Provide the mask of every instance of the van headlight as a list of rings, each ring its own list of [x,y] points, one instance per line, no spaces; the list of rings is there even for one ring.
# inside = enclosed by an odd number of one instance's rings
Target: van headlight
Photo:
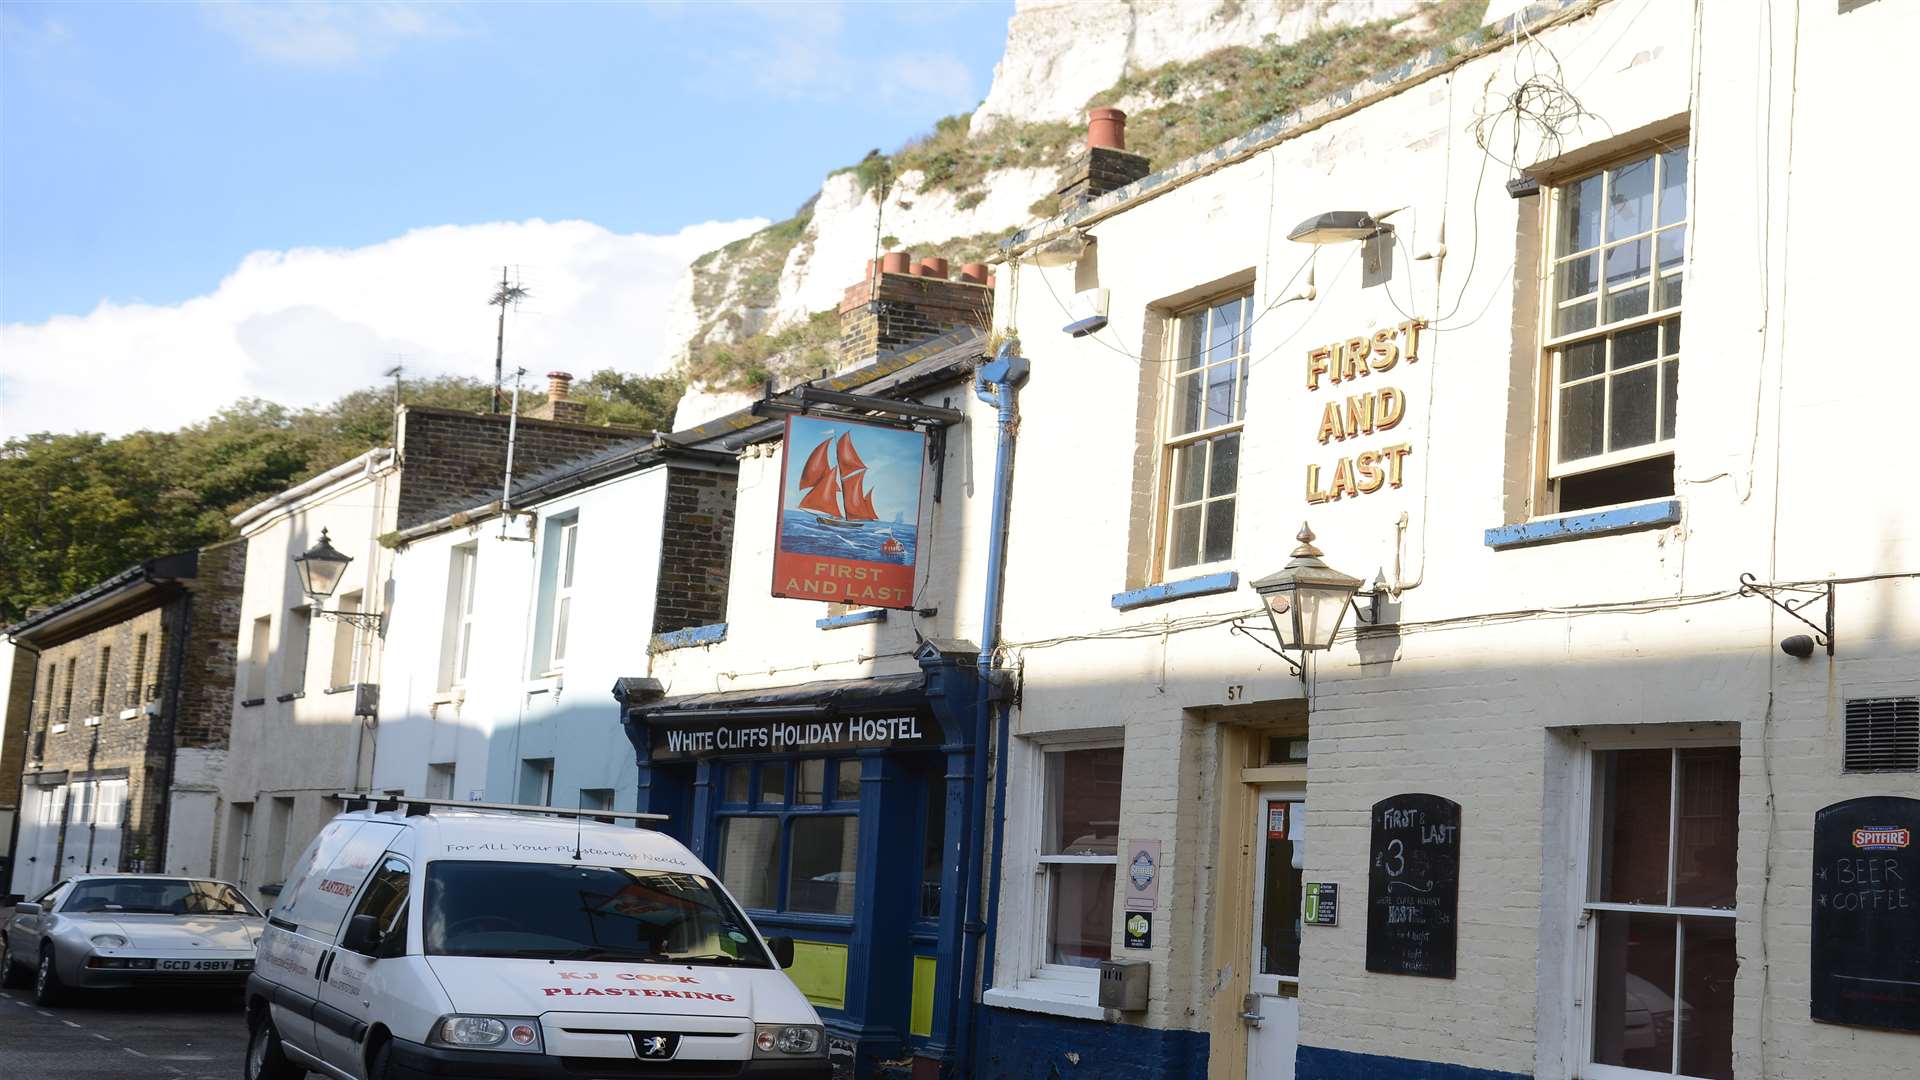
[[[454,1014],[441,1017],[433,1026],[428,1040],[432,1044],[461,1049],[492,1049],[539,1052],[543,1049],[537,1019],[529,1017],[501,1017]]]
[[[91,943],[96,946],[113,948],[124,947],[128,944],[128,939],[124,936],[113,934],[99,934],[91,937]]]
[[[824,1029],[817,1026],[783,1025],[755,1025],[755,1057],[807,1056],[818,1056],[824,1053]]]

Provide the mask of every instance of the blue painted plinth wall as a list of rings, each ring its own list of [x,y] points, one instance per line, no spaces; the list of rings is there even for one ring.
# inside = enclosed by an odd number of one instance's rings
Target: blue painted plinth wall
[[[1444,1063],[1391,1057],[1301,1045],[1296,1058],[1296,1080],[1527,1080],[1523,1075]]]
[[[1206,1032],[1152,1029],[1123,1023],[1106,1024],[989,1007],[979,1009],[978,1043],[970,1080],[1071,1080],[1076,1077],[1098,1080],[1206,1080],[1209,1038]]]

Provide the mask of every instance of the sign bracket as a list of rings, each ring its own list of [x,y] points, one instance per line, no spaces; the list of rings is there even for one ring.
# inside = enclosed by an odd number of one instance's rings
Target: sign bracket
[[[801,415],[920,431],[927,435],[928,458],[934,472],[932,500],[936,503],[942,503],[947,427],[965,422],[965,412],[952,408],[948,398],[939,406],[912,401],[839,391],[805,383],[777,395],[770,380],[764,384],[763,397],[750,407],[754,414],[768,418]]]

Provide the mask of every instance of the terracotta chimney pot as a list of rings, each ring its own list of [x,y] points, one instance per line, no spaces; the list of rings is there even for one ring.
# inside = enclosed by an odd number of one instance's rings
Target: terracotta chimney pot
[[[563,401],[568,399],[570,395],[570,385],[574,377],[571,373],[563,371],[549,371],[547,375],[549,382],[548,396],[551,401]]]
[[[888,252],[882,256],[881,269],[883,273],[902,274],[910,274],[912,270],[912,256],[908,250],[898,252]]]
[[[960,270],[960,280],[975,284],[986,284],[989,277],[989,270],[987,264],[975,262],[963,264]]]
[[[1108,148],[1118,150],[1125,150],[1125,135],[1126,113],[1119,108],[1103,107],[1090,110],[1087,143],[1088,148]]]
[[[949,274],[949,260],[939,257],[927,257],[920,262],[920,271],[922,275],[946,280]]]

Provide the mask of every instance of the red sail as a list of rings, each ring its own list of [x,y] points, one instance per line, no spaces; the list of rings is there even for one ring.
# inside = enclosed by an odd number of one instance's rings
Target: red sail
[[[862,490],[864,471],[858,474],[845,477],[842,483],[842,488],[847,517],[853,520],[870,521],[879,519],[873,507],[870,494]]]
[[[836,488],[831,470],[827,470],[820,483],[812,487],[799,503],[799,508],[840,518],[841,513],[836,494]]]
[[[817,444],[805,464],[799,486],[803,488],[817,487],[823,480],[827,479],[830,469],[828,462],[828,447],[832,440],[831,436]]]
[[[838,462],[839,468],[843,475],[853,473],[868,468],[857,453],[850,433],[841,436],[837,448]]]

